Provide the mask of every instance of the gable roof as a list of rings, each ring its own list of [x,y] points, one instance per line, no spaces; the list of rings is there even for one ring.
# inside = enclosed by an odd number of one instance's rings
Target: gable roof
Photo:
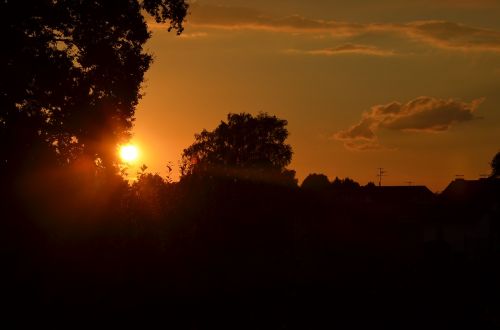
[[[372,190],[373,192],[372,196],[378,199],[383,200],[390,202],[431,202],[435,197],[434,193],[425,186],[384,186],[380,187],[377,187]]]
[[[494,199],[498,199],[500,196],[500,179],[493,179],[488,179],[471,180],[457,179],[451,182],[441,194],[440,197],[446,201],[453,202],[457,202],[466,201],[470,202],[479,201],[483,201],[483,202]]]

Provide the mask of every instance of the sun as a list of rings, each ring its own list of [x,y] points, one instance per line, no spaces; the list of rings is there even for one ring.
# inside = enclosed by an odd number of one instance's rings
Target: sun
[[[131,163],[138,159],[139,153],[139,151],[137,147],[133,145],[129,144],[130,145],[124,145],[120,147],[119,152],[120,157],[123,161],[127,163]]]

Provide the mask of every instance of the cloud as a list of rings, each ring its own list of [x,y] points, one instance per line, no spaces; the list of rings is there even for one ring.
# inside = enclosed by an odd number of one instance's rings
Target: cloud
[[[374,123],[370,119],[360,121],[358,124],[354,125],[347,129],[334,134],[333,138],[343,142],[346,149],[353,150],[361,151],[370,150],[376,150],[381,148],[381,146],[376,135],[374,131],[374,127],[372,127]]]
[[[397,54],[391,50],[386,50],[373,46],[362,45],[354,44],[346,44],[337,47],[331,48],[327,48],[310,50],[306,50],[290,49],[285,52],[292,54],[303,54],[317,56],[333,56],[347,54],[353,54],[374,56],[378,56],[382,57],[393,56]]]
[[[356,151],[371,151],[378,150],[387,149],[380,145],[380,143],[376,139],[374,140],[366,141],[352,140],[348,141],[344,141],[344,146],[347,150]]]
[[[188,17],[187,24],[198,28],[239,29],[280,32],[287,33],[300,33],[345,38],[363,35],[369,33],[399,34],[435,47],[450,50],[473,51],[487,51],[500,52],[500,31],[468,26],[463,24],[445,21],[418,21],[401,24],[379,23],[356,23],[340,21],[313,19],[297,15],[278,17],[271,16],[252,8],[240,7],[204,5],[197,4],[192,6],[192,14]],[[320,55],[332,55],[340,50],[337,49],[324,49]],[[154,23],[150,28],[155,28]]]
[[[432,0],[428,1],[428,5],[432,6],[457,8],[476,9],[489,9],[494,8],[499,6],[497,0]]]
[[[333,138],[344,143],[345,148],[353,150],[363,150],[380,148],[381,146],[378,141],[377,130],[384,129],[398,131],[431,132],[440,132],[449,130],[454,124],[471,121],[480,118],[475,113],[477,109],[484,99],[477,99],[468,103],[450,99],[446,100],[423,96],[403,104],[398,102],[394,102],[383,105],[375,105],[368,111],[363,113],[361,121],[347,129],[340,131],[333,135]]]
[[[282,17],[272,17],[252,8],[224,6],[220,5],[215,6],[211,5],[193,5],[191,14],[188,18],[187,22],[192,25],[200,27],[218,28],[225,29],[245,29],[294,33],[295,32],[325,32],[341,36],[349,36],[359,34],[360,30],[366,27],[361,24],[349,23],[306,18],[299,15],[294,15]]]
[[[440,48],[454,49],[466,51],[489,51],[500,52],[500,32],[493,30],[484,29],[472,27],[456,23],[444,21],[422,21],[406,24],[407,32],[409,36]]]
[[[196,32],[188,33],[184,32],[179,36],[180,38],[189,39],[196,39],[203,38],[208,36],[208,33],[204,32]]]

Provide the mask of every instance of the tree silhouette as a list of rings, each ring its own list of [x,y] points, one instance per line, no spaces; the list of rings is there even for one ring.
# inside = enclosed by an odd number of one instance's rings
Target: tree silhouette
[[[166,209],[167,207],[167,196],[169,188],[169,184],[159,174],[147,173],[146,171],[147,167],[143,165],[140,172],[137,173],[137,179],[130,187],[133,197],[133,199],[137,204],[134,211],[140,210],[142,217],[151,216],[159,218]]]
[[[491,168],[491,177],[496,178],[496,177],[500,177],[500,152],[498,152],[493,158],[490,164]]]
[[[330,181],[329,181],[327,176],[323,174],[319,174],[313,173],[314,174],[309,174],[304,180],[302,183],[301,187],[304,189],[316,190],[320,190],[327,189],[330,185]]]
[[[371,181],[367,183],[364,187],[369,189],[373,189],[377,187],[374,182],[371,182]]]
[[[39,164],[44,158],[66,164],[85,155],[92,162],[108,168],[114,164],[117,144],[129,138],[136,106],[140,97],[140,89],[144,74],[151,62],[152,56],[143,51],[143,46],[150,36],[143,13],[150,14],[157,23],[169,23],[169,28],[181,33],[188,4],[183,0],[125,0],[115,1],[37,0],[19,1],[8,0],[0,2],[0,34],[4,43],[0,57],[0,159],[0,171],[15,170],[26,164]]]
[[[356,189],[360,187],[359,183],[349,178],[340,179],[337,177],[332,181],[331,186],[333,189],[348,190],[352,190]]]
[[[292,147],[284,142],[288,138],[287,121],[265,113],[261,113],[256,116],[246,113],[235,114],[229,113],[226,122],[222,121],[220,125],[213,131],[204,130],[199,134],[195,135],[195,142],[183,151],[181,163],[181,171],[183,176],[195,173],[213,176],[230,176],[235,178],[264,180],[279,178],[294,181],[294,172],[284,169],[291,162],[292,154]]]

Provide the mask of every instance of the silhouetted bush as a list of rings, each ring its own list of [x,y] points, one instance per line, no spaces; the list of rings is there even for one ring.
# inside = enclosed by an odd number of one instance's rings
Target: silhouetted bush
[[[315,173],[307,176],[302,183],[301,188],[305,189],[314,190],[322,190],[327,189],[330,185],[330,183],[327,176],[323,174],[315,174]]]

